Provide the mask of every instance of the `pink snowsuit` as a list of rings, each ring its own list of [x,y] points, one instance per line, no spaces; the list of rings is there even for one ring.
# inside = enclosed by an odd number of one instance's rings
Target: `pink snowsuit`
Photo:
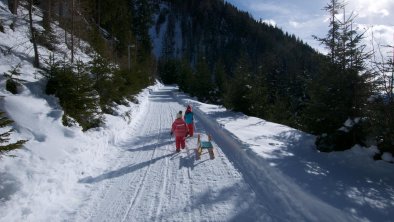
[[[184,119],[188,127],[188,130],[190,137],[193,137],[194,129],[194,117],[193,117],[194,115],[192,111],[192,109],[190,105],[188,105],[184,116]]]
[[[179,151],[181,147],[183,150],[185,147],[185,137],[188,131],[188,130],[187,126],[185,122],[182,118],[178,118],[173,122],[171,132],[175,134],[176,142],[176,150]]]

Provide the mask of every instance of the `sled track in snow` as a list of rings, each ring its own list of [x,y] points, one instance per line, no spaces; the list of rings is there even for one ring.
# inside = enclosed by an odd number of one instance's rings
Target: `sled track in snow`
[[[166,190],[168,186],[169,164],[169,158],[171,157],[166,157],[164,161],[165,164],[164,165],[165,172],[164,174],[162,183],[160,187],[161,187],[160,192],[159,190],[159,195],[156,195],[155,197],[157,204],[157,206],[152,206],[153,209],[155,213],[154,214],[155,222],[161,213],[162,209],[162,204],[163,200],[162,198],[165,194]],[[157,141],[161,141],[161,137],[166,134],[165,133],[162,127],[162,122],[163,124],[162,118],[164,117],[160,116],[160,128],[158,133],[159,137],[159,140]]]
[[[145,187],[142,185],[144,185],[146,178],[146,177],[150,171],[151,167],[151,164],[149,164],[143,175],[143,177],[139,182],[138,187],[134,193],[134,194],[129,204],[124,217],[123,216],[122,222],[126,221],[127,218],[130,212],[136,203],[140,198],[141,190]],[[156,149],[154,149],[151,156],[150,160],[151,162],[154,158],[156,153]],[[151,127],[149,128],[149,132],[151,131]],[[145,121],[144,126],[146,123]],[[153,125],[149,125],[151,126]],[[158,135],[160,135],[159,133]],[[131,179],[130,181],[132,181]]]

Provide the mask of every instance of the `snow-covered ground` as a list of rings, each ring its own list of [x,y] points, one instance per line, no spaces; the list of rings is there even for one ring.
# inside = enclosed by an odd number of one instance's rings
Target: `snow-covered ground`
[[[345,152],[335,153],[319,153],[314,149],[312,136],[285,126],[227,111],[219,106],[200,103],[177,91],[176,87],[157,84],[139,95],[140,104],[128,107],[132,117],[130,123],[121,117],[107,116],[108,123],[106,127],[82,134],[80,130],[63,127],[53,114],[50,106],[38,98],[31,102],[29,96],[7,96],[5,107],[16,117],[21,137],[26,138],[31,132],[30,140],[25,149],[15,152],[16,158],[3,157],[1,164],[1,194],[0,221],[392,221],[394,214],[393,165],[382,161],[373,161],[369,150],[357,147]],[[213,138],[216,158],[211,160],[205,151],[200,161],[195,159],[196,138],[188,138],[187,149],[175,154],[174,140],[169,134],[170,126],[176,113],[185,109],[185,104],[192,104],[196,117],[196,131],[202,135],[211,134]],[[30,107],[17,108],[23,104]]]
[[[35,78],[36,72],[31,63],[33,54],[31,44],[28,40],[26,21],[19,19],[14,31],[9,28],[12,17],[3,1],[0,0],[0,13],[6,33],[0,32],[0,47],[6,51],[0,52],[0,74],[21,63],[22,78],[27,81],[17,96],[6,91],[4,78],[0,76],[0,106],[14,121],[15,132],[12,139],[29,139],[24,148],[9,153],[17,157],[3,156],[0,160],[0,221],[218,221],[394,221],[394,165],[381,161],[372,161],[374,150],[357,147],[344,152],[320,153],[315,150],[312,136],[291,128],[229,111],[219,106],[201,103],[178,91],[176,86],[167,86],[157,83],[137,95],[138,104],[117,107],[118,116],[105,115],[106,123],[103,127],[83,133],[79,127],[65,127],[60,123],[63,113],[55,98],[44,94],[42,81]],[[187,139],[187,148],[175,154],[174,138],[170,137],[169,130],[175,115],[179,110],[184,111],[187,103],[193,105],[196,121],[196,131],[206,139],[206,134],[212,134],[216,157],[213,161],[205,151],[200,161],[195,159],[196,137]],[[78,50],[77,58],[89,61],[89,56]],[[47,58],[50,52],[40,47],[41,58]],[[58,44],[57,49],[67,52],[65,44]],[[27,13],[21,9],[20,14]]]

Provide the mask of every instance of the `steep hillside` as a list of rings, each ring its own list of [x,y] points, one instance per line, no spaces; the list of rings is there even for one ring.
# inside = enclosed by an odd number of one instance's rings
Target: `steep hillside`
[[[234,6],[221,0],[183,1],[164,0],[160,2],[160,6],[154,21],[154,30],[150,30],[153,39],[160,37],[162,42],[156,41],[159,45],[155,44],[155,55],[162,59],[178,57],[178,58],[187,57],[189,61],[194,62],[200,57],[206,58],[211,67],[220,60],[223,60],[229,71],[233,71],[240,56],[244,56],[249,61],[251,66],[256,67],[262,64],[267,64],[264,60],[271,58],[276,57],[288,66],[287,70],[293,70],[291,62],[300,66],[293,68],[300,69],[309,62],[312,63],[311,57],[317,54],[311,47],[305,44],[294,35],[290,35],[278,28],[255,20],[248,13],[240,11]]]
[[[177,83],[183,91],[187,92],[203,101],[208,101],[223,104],[228,108],[248,114],[297,127],[301,127],[299,114],[307,98],[306,86],[311,79],[319,74],[324,57],[295,36],[289,34],[278,28],[254,19],[247,13],[239,10],[229,3],[218,0],[202,0],[180,1],[165,0],[156,2],[156,13],[153,17],[154,23],[150,31],[153,45],[153,50],[159,61],[159,75],[165,83]]]

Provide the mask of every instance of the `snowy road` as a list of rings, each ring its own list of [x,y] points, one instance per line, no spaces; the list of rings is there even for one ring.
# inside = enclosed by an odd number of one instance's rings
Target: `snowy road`
[[[228,132],[218,129],[216,124],[209,123],[209,118],[196,109],[196,132],[203,133],[210,132],[213,136],[216,156],[215,160],[210,160],[208,153],[204,153],[199,161],[195,160],[194,150],[196,146],[196,138],[188,138],[187,143],[187,148],[179,153],[175,153],[174,140],[169,134],[170,126],[176,113],[180,110],[184,111],[185,106],[180,104],[175,96],[171,87],[165,87],[151,93],[143,115],[137,121],[127,140],[119,143],[122,153],[114,162],[113,167],[109,170],[99,175],[91,175],[80,179],[79,183],[85,184],[92,188],[92,193],[80,208],[78,214],[74,215],[76,221],[353,221],[351,217],[341,211],[326,204],[305,193],[274,168],[265,163],[261,164],[244,156],[238,142],[231,137]]]
[[[257,218],[250,212],[260,208],[253,191],[243,180],[242,176],[234,167],[219,148],[215,149],[216,159],[210,160],[208,154],[204,153],[199,161],[195,160],[194,150],[197,142],[196,138],[188,138],[187,143],[187,148],[179,153],[175,153],[174,140],[169,134],[170,126],[176,113],[180,110],[184,110],[184,106],[177,103],[168,89],[155,92],[152,92],[144,118],[139,120],[134,132],[130,132],[130,139],[120,144],[124,151],[122,156],[114,169],[101,175],[90,176],[80,180],[80,182],[90,184],[97,189],[89,201],[81,210],[81,214],[77,216],[77,220],[84,221],[202,221],[228,221],[238,218]],[[197,118],[196,123],[197,132],[204,132]]]

